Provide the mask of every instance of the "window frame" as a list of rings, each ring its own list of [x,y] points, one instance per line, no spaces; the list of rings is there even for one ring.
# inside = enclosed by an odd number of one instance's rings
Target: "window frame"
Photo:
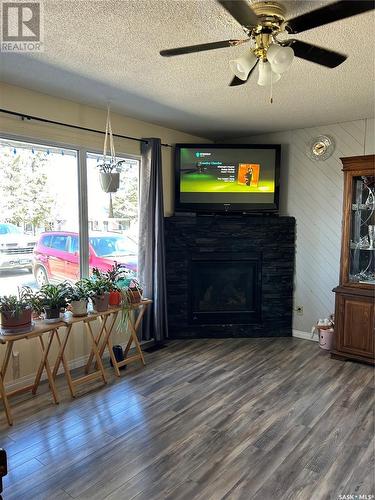
[[[0,139],[11,140],[26,143],[33,145],[48,146],[56,148],[67,149],[76,151],[77,155],[77,175],[78,181],[77,185],[78,195],[78,203],[79,251],[80,279],[89,277],[89,251],[88,204],[87,165],[87,155],[91,154],[103,156],[103,151],[81,145],[74,145],[57,141],[45,140],[28,136],[6,133],[0,130]],[[115,156],[137,160],[139,163],[139,171],[141,167],[141,155],[136,155],[117,151]],[[138,205],[138,214],[139,212],[139,203]]]

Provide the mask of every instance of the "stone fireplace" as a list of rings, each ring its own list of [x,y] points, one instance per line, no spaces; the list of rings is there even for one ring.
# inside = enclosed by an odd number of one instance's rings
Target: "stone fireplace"
[[[295,222],[293,217],[229,215],[203,216],[179,215],[165,219],[166,262],[169,335],[174,338],[290,336],[292,332],[292,304],[295,240],[294,232]]]

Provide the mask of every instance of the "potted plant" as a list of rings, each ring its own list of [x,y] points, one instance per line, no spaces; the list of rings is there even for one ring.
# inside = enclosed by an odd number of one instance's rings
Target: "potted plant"
[[[129,283],[128,291],[130,298],[131,303],[139,303],[142,299],[143,288],[141,286],[138,280],[138,279],[133,277],[131,280],[130,285]]]
[[[72,286],[70,287],[68,300],[70,305],[70,309],[74,317],[75,316],[83,316],[87,315],[87,308],[88,300],[91,296],[91,292],[87,286],[86,282],[82,280],[77,282]]]
[[[61,310],[65,309],[70,293],[71,286],[66,282],[62,282],[55,285],[53,284],[46,284],[42,286],[39,292],[38,296],[40,303],[45,315],[45,320],[50,321],[55,321],[59,319]]]
[[[0,296],[0,325],[5,330],[14,330],[21,329],[23,330],[31,327],[33,307],[35,303],[35,296],[31,289],[25,287],[19,291],[19,296],[14,295],[4,296]]]
[[[114,163],[109,162],[98,165],[99,171],[99,177],[100,183],[102,190],[106,193],[116,193],[119,188],[120,182],[120,174],[121,170],[119,164],[121,162]]]
[[[97,268],[93,268],[93,276],[85,280],[85,284],[87,288],[91,293],[91,299],[94,305],[94,309],[98,312],[102,312],[107,310],[109,306],[109,298],[110,292],[113,286],[111,282],[105,274],[100,272]]]
[[[122,300],[122,293],[120,288],[117,283],[120,278],[122,274],[124,269],[116,261],[112,268],[103,275],[108,278],[112,285],[110,292],[109,299],[109,305],[113,307],[120,307]]]
[[[132,309],[132,304],[140,302],[142,298],[142,289],[140,284],[137,278],[135,277],[133,272],[127,269],[123,268],[119,274],[119,277],[116,283],[121,292],[122,299],[121,300],[122,311],[121,318],[119,324],[119,329],[127,328],[130,314]]]
[[[110,115],[110,110],[108,105],[106,127],[103,151],[103,162],[98,165],[100,182],[103,191],[107,193],[114,193],[118,190],[120,182],[120,173],[122,169],[122,164],[126,160],[117,160],[115,150]],[[107,149],[108,139],[109,141],[109,156],[107,156]]]
[[[127,295],[127,299],[129,303],[139,303],[142,298],[143,289],[139,281],[132,272],[126,269],[122,269],[122,273],[118,272],[119,276],[116,283],[119,288]]]

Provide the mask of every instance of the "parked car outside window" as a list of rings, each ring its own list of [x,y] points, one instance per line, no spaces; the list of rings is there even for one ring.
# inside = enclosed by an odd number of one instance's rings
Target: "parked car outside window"
[[[35,243],[35,237],[25,233],[22,229],[11,223],[0,223],[0,270],[25,269],[32,270],[32,254]]]
[[[59,281],[64,280],[75,281],[80,278],[79,263],[79,238],[78,233],[70,232],[51,232],[47,233],[42,233],[34,249],[33,262],[33,272],[39,287],[50,281]],[[137,256],[138,250],[137,246],[132,239],[125,235],[113,233],[105,233],[89,234],[89,265],[90,273],[94,267],[104,272],[112,268],[114,262],[121,264],[133,272],[137,272]]]

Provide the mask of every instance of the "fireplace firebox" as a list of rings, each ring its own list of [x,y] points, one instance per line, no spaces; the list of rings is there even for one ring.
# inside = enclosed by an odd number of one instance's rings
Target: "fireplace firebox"
[[[206,325],[243,324],[255,323],[261,320],[260,298],[261,294],[261,255],[250,256],[241,252],[236,254],[219,252],[214,255],[194,255],[190,262],[189,305],[189,323]]]

